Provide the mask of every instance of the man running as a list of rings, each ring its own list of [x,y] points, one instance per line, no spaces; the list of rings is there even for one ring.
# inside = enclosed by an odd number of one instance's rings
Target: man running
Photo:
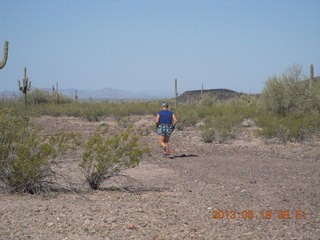
[[[168,103],[164,102],[163,104],[162,102],[162,110],[158,112],[156,116],[155,123],[157,127],[157,132],[159,136],[159,142],[160,144],[163,148],[163,157],[167,157],[170,153],[170,147],[168,143],[170,138],[171,133],[173,132],[174,128],[178,121],[174,113],[173,112],[168,110]]]

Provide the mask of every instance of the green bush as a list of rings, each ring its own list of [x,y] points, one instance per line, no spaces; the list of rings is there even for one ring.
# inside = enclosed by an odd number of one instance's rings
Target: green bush
[[[159,110],[159,106],[154,103],[144,102],[129,102],[125,103],[115,102],[105,103],[107,102],[77,102],[57,104],[51,103],[46,103],[38,104],[30,105],[32,104],[26,105],[12,101],[10,102],[0,102],[0,107],[5,107],[10,108],[15,115],[28,116],[37,116],[41,115],[58,116],[70,116],[86,118],[90,121],[99,121],[105,117],[114,117],[117,119],[121,119],[127,116],[134,115],[154,114]]]
[[[259,116],[257,123],[261,130],[257,131],[259,135],[265,138],[277,138],[284,143],[289,141],[294,142],[300,142],[313,133],[319,126],[319,115],[308,114],[302,113],[290,113],[285,116],[272,114],[273,113],[266,113],[268,114],[263,114]]]
[[[0,112],[0,181],[6,191],[13,192],[20,192],[35,193],[43,191],[49,191],[52,183],[50,178],[54,176],[54,172],[52,169],[52,165],[56,163],[55,161],[67,148],[66,143],[70,138],[63,134],[59,134],[49,137],[42,137],[37,134],[37,130],[26,118],[22,117],[14,116],[10,111],[2,109]]]
[[[122,170],[135,167],[139,164],[143,154],[148,152],[150,148],[141,147],[136,136],[133,136],[131,128],[128,128],[126,132],[107,137],[104,137],[101,133],[97,133],[90,138],[85,145],[85,150],[83,154],[82,160],[79,165],[91,189],[97,190],[101,184],[101,183],[114,176],[118,175]]]
[[[41,89],[36,88],[29,92],[27,98],[27,103],[32,104],[41,104],[56,103],[57,101],[57,95],[49,92],[49,91]],[[74,102],[74,99],[67,96],[61,93],[59,93],[59,104],[72,103]],[[19,100],[20,102],[24,102],[24,96],[21,96]]]
[[[298,66],[293,66],[280,76],[274,76],[266,81],[264,89],[262,93],[262,106],[266,109],[272,111],[273,113],[285,115],[286,113],[291,111],[300,112],[320,112],[320,85],[319,81],[314,80],[311,83],[310,80],[306,80],[302,73],[302,68]]]
[[[37,89],[32,90],[28,95],[28,102],[33,104],[48,103],[52,102],[52,96],[48,91],[36,88]]]
[[[237,106],[241,107],[246,106],[251,106],[255,107],[257,106],[259,101],[259,97],[256,95],[248,95],[244,94],[239,97],[235,97],[227,100],[223,103],[223,105],[230,106]]]
[[[178,121],[177,129],[179,130],[183,130],[187,127],[192,127],[202,119],[199,117],[199,113],[196,105],[180,105],[175,113],[176,116],[179,122]]]
[[[251,106],[242,105],[234,106],[222,105],[218,105],[213,107],[203,107],[198,109],[198,113],[201,118],[205,121],[205,126],[202,132],[202,141],[209,143],[211,142],[222,143],[235,138],[241,124],[244,119],[255,119],[257,113],[256,108]]]
[[[207,143],[211,143],[215,141],[216,137],[216,131],[212,128],[206,127],[208,128],[204,128],[206,129],[202,131],[201,137],[203,142]]]
[[[216,96],[208,94],[209,93],[204,93],[200,101],[200,105],[203,106],[211,106],[219,102],[218,101],[218,100]]]
[[[225,116],[217,116],[206,122],[206,125],[202,133],[202,139],[204,142],[211,143],[211,142],[222,143],[226,142],[227,140],[234,139],[236,135],[237,131],[238,124],[238,120],[234,121],[236,120],[230,117],[232,116],[223,115]]]

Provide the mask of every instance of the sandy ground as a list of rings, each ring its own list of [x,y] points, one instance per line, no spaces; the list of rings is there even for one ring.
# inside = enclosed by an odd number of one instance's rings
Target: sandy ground
[[[57,169],[67,177],[68,184],[72,183],[79,192],[58,192],[42,195],[0,193],[0,239],[115,239],[141,239],[160,240],[183,239],[296,239],[301,240],[320,239],[320,142],[310,140],[304,144],[291,143],[287,144],[267,144],[254,135],[255,127],[245,127],[237,139],[225,144],[206,144],[201,141],[201,132],[192,128],[174,132],[171,139],[172,147],[172,154],[170,158],[162,158],[161,150],[158,145],[156,133],[152,132],[153,116],[135,117],[130,119],[136,128],[144,132],[141,142],[152,147],[151,155],[145,156],[139,167],[124,171],[130,178],[118,177],[103,184],[100,190],[93,191],[84,183],[84,178],[77,166],[81,155],[75,155],[61,160]],[[80,132],[85,139],[101,124],[110,126],[111,131],[117,131],[118,125],[111,117],[101,122],[89,122],[80,118],[43,116],[33,120],[44,128],[42,134],[51,134],[61,129],[70,132]]]

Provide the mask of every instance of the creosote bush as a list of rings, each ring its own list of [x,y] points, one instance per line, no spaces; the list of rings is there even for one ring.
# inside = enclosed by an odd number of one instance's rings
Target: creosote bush
[[[258,131],[258,135],[268,139],[272,138],[276,138],[284,143],[289,142],[300,142],[310,135],[315,132],[318,127],[319,129],[319,117],[318,115],[299,113],[287,113],[286,116],[280,115],[276,115],[272,113],[267,113],[260,115],[258,120],[258,124],[262,129]]]
[[[241,122],[245,119],[250,118],[254,118],[256,113],[254,107],[244,106],[236,106],[220,105],[216,105],[218,106],[198,108],[198,114],[205,120],[205,126],[202,130],[202,140],[207,143],[215,142],[216,143],[223,143],[227,141],[235,138],[240,126]]]
[[[0,182],[5,190],[11,192],[21,192],[32,193],[32,194],[44,191],[50,191],[50,187],[54,185],[52,178],[55,174],[51,167],[57,162],[55,160],[68,149],[67,142],[73,137],[70,135],[66,135],[61,133],[53,136],[47,137],[38,135],[38,130],[31,124],[27,118],[16,116],[13,115],[10,111],[2,109],[0,112]]]
[[[53,94],[48,91],[41,89],[35,88],[28,93],[28,96],[27,103],[32,104],[41,104],[56,103],[56,95]],[[75,102],[74,99],[67,96],[61,93],[59,93],[59,103],[62,104],[71,103]],[[20,101],[22,101],[22,98],[20,98]]]
[[[208,121],[207,122],[205,127],[202,133],[202,140],[207,143],[215,142],[218,143],[223,143],[227,141],[235,138],[237,131],[237,121],[232,121],[235,120],[227,116],[222,116],[218,117],[215,117]]]
[[[200,102],[202,106],[211,106],[217,103],[218,103],[217,97],[213,95],[207,94],[209,93],[204,93]]]
[[[98,189],[101,184],[112,177],[119,175],[122,170],[135,167],[139,164],[143,155],[151,150],[149,148],[140,146],[137,137],[133,135],[132,129],[129,127],[125,132],[106,137],[99,132],[94,135],[86,142],[82,160],[79,165],[91,189],[95,190]]]

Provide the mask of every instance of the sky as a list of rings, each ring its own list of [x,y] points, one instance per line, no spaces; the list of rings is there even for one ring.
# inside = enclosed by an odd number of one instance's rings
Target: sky
[[[320,26],[319,21],[320,1],[314,0],[148,0],[0,0],[0,58],[2,58],[4,41],[9,40],[9,56],[6,66],[0,70],[0,90],[18,90],[17,80],[23,78],[23,70],[26,66],[33,87],[50,88],[58,81],[60,88],[69,88],[89,90],[96,90],[108,87],[127,91],[156,93],[164,92],[174,94],[174,80],[178,78],[178,94],[188,90],[204,89],[226,88],[247,93],[258,93],[262,91],[266,80],[270,77],[281,74],[289,67],[296,64],[301,65],[308,77],[310,64],[314,64],[315,76],[320,75]]]

